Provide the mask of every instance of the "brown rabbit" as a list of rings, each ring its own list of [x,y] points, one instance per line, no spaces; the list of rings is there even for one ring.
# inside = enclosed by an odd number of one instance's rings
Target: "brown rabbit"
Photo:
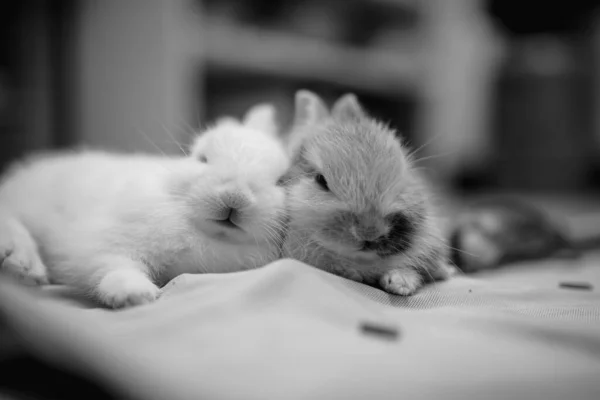
[[[424,181],[414,167],[407,149],[396,136],[394,131],[367,115],[353,94],[343,95],[333,106],[331,112],[317,94],[301,89],[295,96],[295,121],[288,138],[288,148],[293,164],[285,179],[289,217],[289,232],[283,248],[283,256],[297,259],[317,267],[353,280],[380,287],[392,294],[411,295],[428,280],[448,278],[451,270],[446,263],[448,252]]]

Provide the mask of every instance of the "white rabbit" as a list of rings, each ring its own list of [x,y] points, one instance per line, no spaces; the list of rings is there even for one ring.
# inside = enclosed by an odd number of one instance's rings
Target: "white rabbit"
[[[9,170],[0,184],[0,268],[17,275],[29,282],[65,284],[73,286],[108,306],[119,307],[155,301],[160,292],[159,287],[181,273],[215,273],[236,271],[258,267],[278,258],[285,222],[285,191],[277,182],[289,167],[289,159],[277,135],[272,105],[262,104],[250,109],[241,123],[231,118],[222,119],[195,139],[188,156],[173,157],[137,154],[120,154],[96,151],[75,151],[68,153],[53,153],[26,159]]]

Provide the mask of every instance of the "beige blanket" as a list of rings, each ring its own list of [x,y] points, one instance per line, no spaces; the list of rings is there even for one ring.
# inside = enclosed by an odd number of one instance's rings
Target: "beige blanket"
[[[484,275],[462,276],[426,288],[413,297],[401,298],[326,273],[295,261],[283,260],[256,271],[217,275],[183,275],[170,283],[157,303],[119,312],[81,307],[54,294],[48,298],[0,281],[0,309],[11,325],[41,355],[51,362],[65,363],[77,371],[87,373],[119,393],[143,400],[216,399],[446,399],[600,399],[600,256],[591,256],[568,265],[561,261],[515,266]],[[559,288],[559,281],[586,281],[595,285],[592,291]],[[397,336],[361,330],[362,323],[397,331]]]

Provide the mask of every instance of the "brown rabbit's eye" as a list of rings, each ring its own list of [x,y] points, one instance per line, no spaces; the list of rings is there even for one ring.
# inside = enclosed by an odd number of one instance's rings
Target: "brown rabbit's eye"
[[[315,176],[315,180],[318,185],[324,190],[329,190],[328,184],[325,178],[322,174],[318,174]]]
[[[198,160],[202,163],[207,163],[207,161],[208,161],[206,156],[204,155],[199,155]]]

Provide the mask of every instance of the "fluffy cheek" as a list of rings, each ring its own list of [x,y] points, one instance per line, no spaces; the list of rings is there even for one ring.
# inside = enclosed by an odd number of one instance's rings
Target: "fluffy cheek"
[[[269,238],[280,237],[283,233],[286,217],[285,207],[286,197],[284,189],[280,187],[273,187],[271,188],[263,188],[255,194],[255,201],[253,205],[247,209],[245,228],[258,237],[265,238]]]
[[[317,234],[328,239],[336,241],[347,241],[347,236],[349,236],[347,224],[338,217],[344,212],[343,204],[314,186],[313,181],[301,181],[289,189],[288,208],[291,221],[293,228],[298,229],[310,234]]]
[[[358,247],[357,241],[352,234],[352,221],[347,218],[347,213],[338,211],[339,212],[332,212],[327,221],[327,225],[320,232],[323,237],[336,243],[353,248]]]
[[[194,169],[190,168],[183,173],[180,171],[179,175],[172,177],[167,184],[167,190],[173,201],[187,217],[196,220],[201,220],[209,217],[214,210],[214,197],[209,189],[217,184],[217,181],[204,171],[198,168]]]

